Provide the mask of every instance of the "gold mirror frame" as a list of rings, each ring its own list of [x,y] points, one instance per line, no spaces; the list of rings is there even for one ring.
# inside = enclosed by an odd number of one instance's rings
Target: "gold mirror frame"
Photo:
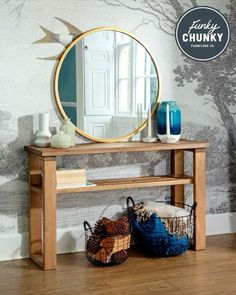
[[[152,111],[152,117],[158,105],[159,96],[160,90],[160,80],[159,75],[156,64],[153,57],[150,52],[142,42],[138,40],[135,36],[125,30],[114,27],[101,27],[89,30],[83,33],[77,37],[66,47],[59,60],[56,66],[55,74],[54,79],[54,93],[57,106],[64,120],[69,118],[64,111],[60,99],[58,87],[58,83],[60,70],[64,60],[67,54],[74,45],[80,40],[94,32],[105,31],[110,31],[119,32],[127,35],[136,40],[139,44],[143,46],[146,51],[149,55],[153,63],[155,70],[157,74],[157,82],[158,87],[155,104]],[[143,123],[134,130],[126,135],[121,137],[104,139],[106,138],[96,138],[86,133],[76,126],[75,127],[76,132],[88,139],[92,140],[96,142],[117,142],[122,141],[129,138],[142,131],[146,127],[147,123],[147,118]]]

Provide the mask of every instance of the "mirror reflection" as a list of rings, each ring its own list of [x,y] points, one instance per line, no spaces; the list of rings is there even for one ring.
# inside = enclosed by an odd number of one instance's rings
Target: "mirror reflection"
[[[140,43],[130,36],[121,32],[109,30],[93,32],[78,41],[67,53],[61,65],[58,81],[58,92],[61,105],[65,113],[78,128],[84,132],[90,137],[105,139],[123,137],[137,129],[147,118],[147,114],[149,107],[153,108],[156,104],[158,89],[158,80],[155,66],[151,57],[144,47]]]

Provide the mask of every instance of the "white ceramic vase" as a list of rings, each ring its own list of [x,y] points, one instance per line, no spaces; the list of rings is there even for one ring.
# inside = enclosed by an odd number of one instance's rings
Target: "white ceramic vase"
[[[58,148],[67,148],[72,146],[71,143],[71,137],[63,132],[64,131],[60,130],[56,133],[57,134],[53,136],[51,142],[51,147]]]
[[[46,147],[50,146],[51,140],[51,136],[52,136],[49,130],[49,113],[40,113],[39,116],[39,129],[36,133],[36,139],[34,143],[36,146],[41,147]]]
[[[67,135],[70,136],[71,140],[71,146],[74,146],[75,144],[75,128],[74,124],[69,120],[71,119],[64,119],[60,129]]]

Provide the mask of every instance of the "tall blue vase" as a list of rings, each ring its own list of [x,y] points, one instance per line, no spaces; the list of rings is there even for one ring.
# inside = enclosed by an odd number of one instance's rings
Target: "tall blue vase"
[[[160,140],[165,143],[175,143],[180,139],[181,135],[181,114],[180,110],[175,101],[169,100],[171,101],[164,101],[160,103],[158,108],[157,115],[157,133],[159,140]]]

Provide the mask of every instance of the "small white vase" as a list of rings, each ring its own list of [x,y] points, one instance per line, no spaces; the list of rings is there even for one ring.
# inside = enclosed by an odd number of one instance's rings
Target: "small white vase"
[[[71,137],[63,132],[62,130],[61,130],[57,132],[56,135],[53,136],[51,142],[51,147],[58,148],[67,148],[72,146],[71,143]]]
[[[75,144],[75,125],[69,120],[71,119],[64,119],[60,129],[71,138],[71,146],[74,146]]]
[[[41,147],[46,147],[50,146],[51,140],[51,136],[52,136],[49,130],[49,113],[40,113],[39,116],[39,129],[36,133],[36,139],[34,143],[36,146]]]

